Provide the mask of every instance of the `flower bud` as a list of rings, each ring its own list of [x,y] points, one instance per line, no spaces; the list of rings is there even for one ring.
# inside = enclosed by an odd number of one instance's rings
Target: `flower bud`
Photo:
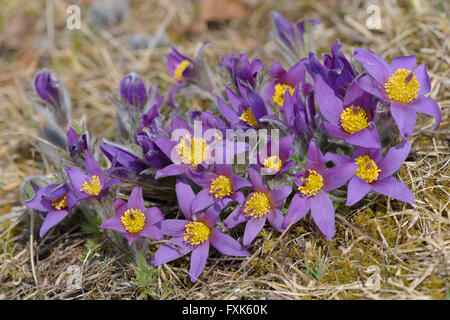
[[[139,108],[142,108],[145,104],[148,98],[145,85],[142,79],[136,73],[132,72],[125,76],[120,82],[119,91],[123,101],[128,104]]]

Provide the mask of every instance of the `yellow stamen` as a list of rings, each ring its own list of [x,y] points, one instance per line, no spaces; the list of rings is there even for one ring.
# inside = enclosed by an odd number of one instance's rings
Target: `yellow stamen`
[[[253,127],[259,127],[259,125],[251,109],[252,108],[247,108],[242,114],[239,119],[243,120],[245,122],[249,125]]]
[[[245,204],[244,208],[244,212],[247,213],[247,216],[252,217],[260,218],[267,214],[270,210],[271,209],[269,197],[264,193],[262,192],[255,192],[247,201]]]
[[[206,160],[208,151],[208,144],[204,139],[200,138],[192,138],[189,134],[179,140],[180,141],[176,147],[176,149],[183,163],[195,167]]]
[[[190,223],[186,225],[185,230],[184,237],[184,241],[192,245],[197,245],[201,244],[207,240],[208,240],[210,234],[210,230],[208,226],[204,223],[195,221],[196,222],[190,222]]]
[[[56,199],[52,200],[51,201],[51,205],[57,210],[59,210],[67,208],[66,197],[67,197],[67,193],[62,196]]]
[[[128,210],[124,212],[123,216],[120,219],[122,223],[126,230],[130,233],[138,233],[143,230],[145,226],[146,218],[144,214],[138,209],[128,209]]]
[[[343,129],[348,133],[352,134],[356,132],[368,128],[368,120],[366,112],[358,106],[354,106],[352,105],[344,110],[341,115],[341,124]]]
[[[417,98],[420,86],[419,82],[417,80],[417,76],[413,75],[411,71],[400,68],[393,74],[385,84],[385,89],[388,94],[389,99],[399,102],[404,103],[408,103]]]
[[[266,158],[263,163],[264,167],[269,168],[277,172],[281,169],[282,165],[282,160],[277,156],[273,156]]]
[[[82,184],[82,188],[79,190],[85,192],[86,194],[97,195],[99,194],[103,186],[102,185],[98,176],[94,175],[95,176],[92,176],[91,180],[87,181]]]
[[[176,68],[174,71],[174,78],[180,81],[184,81],[187,80],[183,77],[183,73],[186,69],[191,64],[189,60],[183,60]]]
[[[381,171],[377,166],[375,162],[367,155],[363,156],[359,156],[355,161],[355,162],[358,166],[358,168],[355,174],[357,176],[367,182],[367,183],[371,183],[377,180],[378,176]]]
[[[299,192],[300,192],[308,196],[316,195],[321,189],[323,187],[324,183],[323,176],[318,173],[314,170],[308,169],[308,173],[309,173],[307,178],[301,178],[301,182],[305,182],[303,185],[298,188]]]
[[[215,179],[212,180],[210,189],[210,193],[214,194],[215,198],[221,198],[225,196],[228,196],[233,194],[233,189],[231,181],[228,177],[221,175]]]
[[[275,93],[274,91],[273,100],[273,101],[279,105],[281,107],[283,106],[286,89],[289,89],[289,94],[292,96],[294,92],[294,88],[291,86],[286,84],[278,83],[274,86]]]

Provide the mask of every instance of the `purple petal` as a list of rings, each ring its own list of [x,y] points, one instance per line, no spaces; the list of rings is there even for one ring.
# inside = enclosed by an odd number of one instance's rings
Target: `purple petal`
[[[411,148],[411,143],[406,140],[398,145],[390,148],[386,154],[385,158],[378,164],[378,168],[382,170],[381,171],[378,177],[378,180],[382,180],[390,176],[398,170],[407,157],[409,153]]]
[[[339,126],[335,126],[335,125],[325,121],[322,124],[323,127],[325,131],[326,132],[331,135],[338,138],[343,139],[344,139],[350,136],[349,134],[342,129],[340,125]]]
[[[275,209],[268,213],[267,215],[267,219],[270,224],[275,230],[279,232],[283,232],[283,223],[284,217],[279,209]]]
[[[412,134],[416,121],[416,110],[408,105],[403,105],[395,103],[391,103],[390,109],[393,117],[399,129],[401,136],[406,139],[408,137]]]
[[[192,251],[192,247],[185,244],[182,236],[177,238],[173,238],[169,240],[169,242],[164,244],[159,248],[151,259],[150,263],[154,266],[157,266],[169,262],[187,254]]]
[[[234,239],[230,236],[214,228],[211,233],[210,238],[210,243],[221,253],[226,255],[237,256],[248,256],[249,252],[243,247]]]
[[[191,255],[190,268],[190,277],[192,282],[196,282],[198,278],[202,272],[206,264],[209,253],[209,241],[205,241],[204,243],[194,249],[193,250]]]
[[[323,191],[321,191],[315,196],[311,197],[311,214],[316,224],[320,230],[326,237],[329,241],[334,236],[335,230],[335,214],[333,205],[331,200],[327,194]]]
[[[135,188],[134,187],[129,197],[127,205],[127,209],[137,209],[143,212],[145,211],[145,206],[142,194],[142,189],[138,187]]]
[[[388,177],[388,178],[381,180],[372,183],[372,190],[400,201],[413,204],[415,200],[413,195],[406,185],[392,177]]]
[[[167,235],[176,237],[180,237],[184,235],[185,231],[186,225],[190,223],[190,221],[188,220],[172,219],[165,219],[160,222],[161,226],[161,230],[164,235]]]
[[[66,217],[69,213],[67,210],[61,210],[59,211],[50,211],[45,218],[41,226],[40,231],[40,237],[44,237],[42,236],[51,228],[57,224]]]
[[[390,70],[390,74],[391,74],[395,73],[398,69],[402,68],[411,71],[413,71],[416,63],[416,57],[413,55],[409,56],[400,56],[393,59],[391,63]]]
[[[164,216],[160,209],[156,207],[151,207],[145,211],[146,218],[149,224],[153,225],[159,222],[164,219]]]
[[[378,82],[383,84],[386,83],[390,75],[389,71],[389,67],[385,61],[381,58],[372,52],[368,51],[359,48],[354,51],[353,58],[361,63],[368,73],[375,78]]]
[[[111,219],[107,219],[100,225],[100,229],[109,229],[117,231],[122,233],[126,233],[127,232],[120,219],[121,218],[109,218]]]
[[[224,226],[228,229],[234,228],[236,226],[240,224],[249,220],[249,219],[246,215],[242,213],[242,208],[243,207],[239,206],[224,220]]]
[[[184,215],[187,219],[191,219],[192,213],[191,209],[191,205],[195,197],[195,195],[192,189],[186,180],[186,179],[182,178],[178,177],[180,178],[177,178],[175,188],[179,206]]]
[[[365,91],[376,96],[377,97],[385,101],[389,101],[385,94],[384,85],[384,83],[381,84],[378,82],[371,76],[367,74],[364,74],[359,77],[358,77],[356,81],[360,88]]]
[[[416,99],[411,103],[411,107],[414,108],[415,111],[423,113],[431,116],[435,118],[436,120],[436,124],[433,129],[437,129],[439,126],[441,121],[441,117],[442,117],[440,108],[436,101],[430,98],[422,96],[420,96],[420,97]]]
[[[359,146],[367,148],[381,148],[381,143],[378,131],[375,125],[371,126],[367,128],[356,132],[350,135],[346,138],[344,140],[348,143],[357,146]]]
[[[89,178],[81,171],[77,168],[73,167],[69,167],[65,169],[71,185],[76,193],[80,195],[81,194],[81,190],[83,183],[87,181]]]
[[[416,75],[417,80],[419,83],[419,90],[418,94],[419,96],[427,94],[431,89],[431,83],[429,77],[427,73],[425,64],[422,64],[418,66],[414,72],[415,77]]]
[[[174,164],[166,166],[162,169],[158,170],[155,175],[155,179],[157,179],[168,176],[175,176],[183,174],[185,171],[185,165],[181,164]]]
[[[317,145],[314,139],[312,139],[309,144],[308,151],[307,150],[306,168],[308,169],[317,170],[319,173],[325,170],[326,166],[324,161],[322,152],[321,151]]]
[[[246,187],[251,187],[252,184],[246,179],[237,175],[233,174],[231,176],[231,180],[234,192],[235,192],[240,189]]]
[[[140,233],[141,236],[146,237],[150,237],[156,240],[162,240],[163,238],[163,234],[161,230],[158,226],[154,225],[146,224],[146,225],[144,228]]]
[[[333,90],[326,84],[322,77],[318,76],[315,80],[315,85],[316,97],[320,110],[322,114],[328,121],[337,126],[340,124],[340,120],[343,110],[343,106],[341,100],[336,97]]]
[[[93,157],[89,151],[87,151],[86,154],[85,164],[86,166],[86,170],[89,176],[91,177],[95,175],[99,177],[102,184],[106,183],[105,182],[105,175],[102,168],[101,167],[98,163]]]
[[[214,203],[214,197],[212,193],[211,195],[209,188],[205,188],[200,191],[195,197],[192,203],[191,208],[191,212],[195,213],[196,212],[200,211],[208,207]]]
[[[243,246],[248,247],[252,242],[264,226],[266,221],[266,217],[261,217],[263,218],[253,218],[249,219],[246,225],[244,233],[243,242]]]
[[[274,205],[274,206],[279,207],[286,198],[290,195],[292,191],[292,187],[289,185],[290,186],[285,186],[281,188],[273,190],[270,191],[270,197]]]
[[[116,218],[120,218],[124,213],[127,209],[127,203],[121,199],[115,199],[114,202],[115,216]]]
[[[326,162],[331,161],[333,162],[335,166],[341,165],[353,162],[352,158],[348,156],[344,155],[340,155],[332,153],[326,153],[324,157],[324,159]]]
[[[254,191],[256,191],[267,192],[267,188],[264,183],[262,178],[258,170],[257,169],[256,165],[250,165],[248,171],[249,180],[251,181]]]
[[[310,198],[300,196],[297,192],[292,199],[290,206],[286,215],[283,222],[283,227],[285,228],[296,223],[305,216],[310,209]]]
[[[356,203],[364,197],[372,188],[371,184],[370,184],[356,176],[355,176],[350,179],[347,192],[347,197],[346,206],[350,206]]]
[[[340,166],[336,166],[330,169],[325,171],[323,175],[325,182],[323,188],[324,191],[327,192],[337,189],[345,184],[355,173],[359,166],[352,162],[353,163],[348,163]]]

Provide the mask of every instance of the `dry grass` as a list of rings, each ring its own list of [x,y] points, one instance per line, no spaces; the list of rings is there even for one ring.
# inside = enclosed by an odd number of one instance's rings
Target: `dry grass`
[[[449,10],[447,1],[379,1],[383,21],[381,30],[371,32],[365,26],[367,4],[362,1],[332,0],[321,1],[253,0],[242,1],[251,9],[243,20],[199,24],[195,7],[190,1],[132,1],[132,19],[107,30],[93,30],[85,23],[80,31],[69,31],[65,27],[67,1],[54,0],[55,49],[48,51],[43,43],[47,36],[45,1],[1,1],[0,106],[0,299],[135,299],[144,294],[159,299],[440,299],[449,298],[450,247],[449,210],[450,175],[449,120],[450,102]],[[242,50],[252,57],[261,56],[266,64],[277,58],[275,44],[267,37],[270,29],[269,12],[274,9],[294,20],[306,17],[320,17],[323,23],[316,33],[318,52],[326,52],[336,37],[340,39],[347,54],[357,47],[369,48],[388,60],[398,55],[416,54],[418,63],[426,63],[432,85],[430,97],[436,99],[441,107],[443,120],[438,131],[432,131],[433,119],[420,115],[412,140],[413,150],[397,176],[415,193],[416,203],[411,206],[380,197],[358,211],[338,207],[337,230],[334,240],[326,241],[307,218],[284,237],[266,228],[250,249],[251,256],[245,259],[234,259],[212,254],[204,271],[202,281],[192,285],[187,274],[189,259],[183,258],[150,272],[150,280],[135,279],[128,252],[113,247],[109,238],[86,234],[80,227],[80,218],[73,217],[42,239],[33,238],[42,219],[31,215],[20,203],[18,188],[23,179],[30,175],[51,174],[51,169],[35,151],[33,135],[38,135],[43,118],[33,110],[25,95],[36,71],[43,67],[51,68],[68,87],[74,106],[73,118],[76,123],[85,122],[90,131],[101,138],[111,138],[114,132],[114,109],[104,96],[105,91],[115,91],[122,75],[134,70],[167,92],[174,84],[167,73],[163,55],[169,51],[168,45],[151,50],[129,51],[125,37],[128,32],[165,30],[182,51],[192,56],[204,40],[214,41],[207,51],[208,60],[216,64],[221,56]],[[90,0],[82,2],[83,17]],[[75,284],[80,273],[82,282],[81,289]]]

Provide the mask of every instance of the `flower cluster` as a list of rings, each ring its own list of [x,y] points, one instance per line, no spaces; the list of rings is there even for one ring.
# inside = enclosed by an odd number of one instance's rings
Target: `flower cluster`
[[[41,236],[76,209],[80,203],[95,204],[95,208],[112,208],[103,211],[101,228],[121,233],[131,244],[140,238],[151,238],[163,242],[150,261],[155,267],[191,253],[190,276],[192,281],[197,281],[207,261],[211,244],[219,253],[240,257],[249,255],[248,249],[266,224],[278,232],[285,232],[310,212],[315,224],[328,240],[335,235],[335,201],[342,201],[348,206],[358,205],[362,199],[378,193],[410,204],[415,203],[412,192],[393,176],[411,152],[411,143],[406,139],[413,133],[417,111],[436,118],[436,128],[440,124],[441,114],[438,104],[426,95],[431,87],[425,65],[416,66],[415,56],[396,57],[390,65],[374,53],[361,49],[355,49],[352,64],[344,54],[337,39],[321,61],[313,51],[309,25],[319,24],[320,20],[301,21],[295,24],[288,21],[279,13],[273,12],[272,17],[277,42],[288,65],[275,61],[268,68],[258,59],[251,60],[245,53],[222,57],[219,71],[223,71],[223,85],[218,85],[202,55],[206,42],[195,59],[184,55],[174,46],[166,56],[168,71],[174,82],[167,99],[159,94],[158,88],[146,83],[135,73],[127,74],[119,84],[119,95],[110,95],[117,109],[117,140],[98,142],[99,148],[111,163],[106,173],[94,158],[96,144],[82,131],[69,127],[65,146],[68,152],[58,182],[42,186],[33,185],[34,196],[23,203],[27,206],[47,214],[41,228]],[[61,86],[49,71],[44,71],[36,77],[35,88],[41,103],[50,105],[64,127],[71,118],[63,107]],[[202,93],[211,98],[212,110],[204,111],[198,107],[178,107],[176,94],[180,88]],[[154,206],[146,208],[144,197],[161,203],[161,198],[145,191],[159,186],[164,187],[161,197],[170,202],[171,190],[175,189],[176,200],[184,218],[179,218]],[[242,239],[235,239],[226,232],[231,229],[239,229],[244,224]],[[129,188],[119,192],[121,183]],[[121,200],[129,192],[128,202]]]

